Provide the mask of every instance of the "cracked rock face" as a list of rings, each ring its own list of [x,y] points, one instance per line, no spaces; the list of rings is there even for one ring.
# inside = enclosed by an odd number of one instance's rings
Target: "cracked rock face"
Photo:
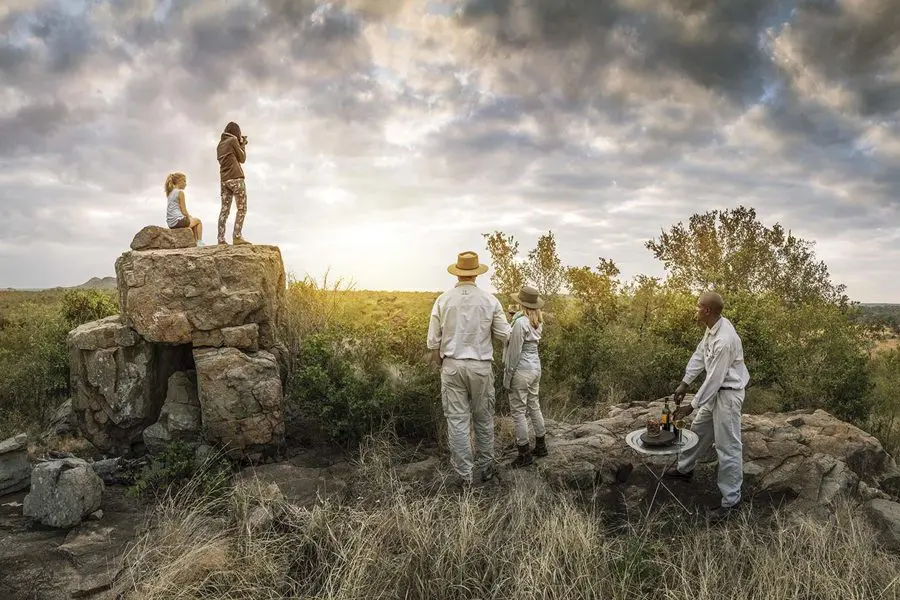
[[[229,335],[237,344],[267,348],[275,344],[274,334],[284,297],[285,277],[280,250],[275,246],[247,245],[134,251],[124,253],[116,262],[116,272],[120,298],[120,306],[126,323],[148,342],[175,344],[192,344],[197,337],[199,345],[230,345],[223,339]],[[258,329],[236,331],[230,328],[256,323]]]
[[[278,445],[284,436],[282,387],[277,361],[271,353],[263,351],[252,353],[245,353],[235,348],[200,348],[194,350],[199,397],[204,435],[209,442],[225,444],[229,452],[233,454],[251,450],[259,446]]]
[[[0,442],[0,496],[23,490],[28,488],[31,475],[31,467],[27,452],[27,435],[23,433]]]
[[[68,458],[40,463],[33,470],[31,476],[31,488],[23,503],[23,514],[51,527],[64,528],[74,527],[84,518],[100,508],[104,484],[100,478],[86,461],[74,458]]]

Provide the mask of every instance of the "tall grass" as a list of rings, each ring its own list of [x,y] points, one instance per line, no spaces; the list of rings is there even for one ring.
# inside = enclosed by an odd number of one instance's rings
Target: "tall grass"
[[[161,505],[153,525],[126,558],[127,567],[117,589],[128,598],[156,599],[195,598],[238,599],[297,598],[344,599],[380,598],[627,599],[711,600],[716,599],[805,598],[844,600],[900,597],[900,559],[879,549],[865,519],[850,504],[839,507],[831,520],[780,512],[764,518],[752,512],[723,526],[710,528],[698,521],[669,521],[663,530],[636,526],[624,533],[604,525],[603,515],[566,495],[553,493],[533,480],[521,479],[510,487],[452,493],[442,487],[435,494],[401,484],[383,453],[377,449],[364,454],[360,471],[378,492],[354,503],[321,502],[309,508],[291,505],[273,487],[243,485],[225,499],[198,500],[187,487]]]

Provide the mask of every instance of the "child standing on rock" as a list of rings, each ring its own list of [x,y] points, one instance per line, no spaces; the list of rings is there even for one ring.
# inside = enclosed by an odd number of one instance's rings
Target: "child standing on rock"
[[[507,390],[511,414],[515,425],[518,455],[512,464],[513,468],[523,467],[532,464],[534,457],[542,457],[548,454],[545,441],[545,425],[539,401],[539,387],[541,375],[541,364],[538,351],[538,344],[541,338],[543,323],[541,308],[544,302],[535,288],[527,286],[520,290],[517,299],[522,311],[515,314],[512,319],[510,336],[503,353],[504,365],[503,389]],[[532,452],[529,444],[528,425],[529,417],[535,433],[535,446]]]
[[[247,138],[241,134],[241,130],[238,124],[232,121],[227,124],[221,136],[217,149],[217,157],[220,167],[220,180],[221,208],[218,224],[218,245],[226,244],[225,237],[226,226],[233,197],[237,210],[233,232],[233,243],[237,245],[250,243],[242,237],[242,228],[247,206],[247,197],[244,172],[241,165],[246,161],[246,152]]]
[[[170,229],[183,228],[190,228],[196,241],[197,246],[203,246],[202,235],[202,222],[187,212],[184,190],[187,182],[185,174],[179,172],[175,172],[168,175],[164,185],[164,189],[167,196],[167,211],[166,216],[167,224]]]

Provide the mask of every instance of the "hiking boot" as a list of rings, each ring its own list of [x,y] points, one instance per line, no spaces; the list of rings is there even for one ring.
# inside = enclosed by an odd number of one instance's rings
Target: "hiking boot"
[[[219,245],[230,245],[224,240],[220,240],[216,243]]]
[[[693,477],[693,470],[687,473],[683,473],[678,470],[677,467],[674,467],[669,469],[665,472],[664,477],[668,479],[687,481],[691,481]]]
[[[738,514],[740,510],[741,503],[739,502],[736,504],[729,507],[720,506],[710,511],[709,516],[710,522],[714,524],[720,523]]]
[[[233,238],[233,244],[236,245],[251,245],[251,242],[248,241],[241,237],[237,237]]]
[[[545,436],[535,437],[535,446],[532,453],[536,457],[544,457],[548,455],[548,453],[545,441]]]
[[[518,455],[511,464],[511,468],[521,468],[532,464],[533,460],[529,444],[517,446],[518,451]]]

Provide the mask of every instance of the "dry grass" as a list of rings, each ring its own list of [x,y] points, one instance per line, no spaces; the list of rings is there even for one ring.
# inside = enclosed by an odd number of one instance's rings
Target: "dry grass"
[[[350,504],[321,503],[309,508],[292,506],[273,488],[242,487],[224,500],[198,501],[188,488],[160,506],[153,526],[132,550],[119,588],[127,598],[158,599],[190,598],[243,599],[294,598],[346,599],[415,598],[576,599],[580,598],[689,600],[787,598],[847,600],[900,597],[900,559],[878,549],[866,520],[849,505],[841,506],[831,520],[780,513],[760,521],[751,512],[727,525],[711,528],[698,522],[670,523],[665,535],[641,527],[626,534],[610,532],[598,514],[564,495],[553,494],[525,480],[503,493],[472,492],[427,494],[399,483],[381,446],[367,447],[360,469],[381,496]]]

